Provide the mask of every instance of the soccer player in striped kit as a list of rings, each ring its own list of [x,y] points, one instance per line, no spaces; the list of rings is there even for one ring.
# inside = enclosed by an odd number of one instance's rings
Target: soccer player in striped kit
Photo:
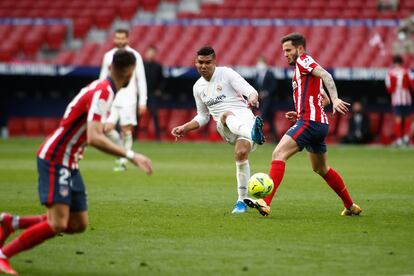
[[[295,67],[292,83],[294,92],[295,111],[287,112],[285,116],[290,121],[295,123],[284,135],[272,154],[272,161],[269,174],[274,183],[274,188],[271,194],[267,197],[256,201],[251,199],[245,199],[245,203],[251,208],[255,208],[264,216],[269,215],[271,202],[283,178],[285,170],[285,163],[289,158],[304,148],[308,151],[313,170],[320,175],[342,200],[345,208],[340,215],[359,215],[362,211],[360,207],[355,204],[351,198],[340,175],[327,164],[327,150],[325,139],[328,133],[328,119],[323,109],[324,93],[322,83],[326,86],[332,101],[334,113],[338,112],[344,115],[348,110],[349,104],[339,99],[336,87],[331,75],[318,64],[314,61],[312,57],[306,54],[306,41],[303,35],[299,33],[291,33],[281,39],[283,52],[289,64]]]
[[[134,70],[136,60],[132,52],[124,50],[118,50],[114,55],[112,63],[110,76],[102,80],[96,80],[81,90],[73,100],[68,105],[59,126],[45,141],[37,151],[37,166],[39,177],[38,188],[40,201],[47,209],[47,215],[20,217],[6,213],[0,214],[0,273],[17,274],[10,266],[9,259],[18,253],[32,248],[60,233],[70,234],[83,232],[86,228],[88,221],[87,202],[85,186],[78,168],[78,162],[86,143],[104,152],[121,157],[127,157],[130,161],[148,174],[152,173],[152,165],[150,159],[143,155],[123,148],[112,142],[104,133],[104,121],[110,109],[115,93],[123,87],[127,86]],[[5,246],[3,245],[8,236],[18,229],[26,229],[22,234]]]
[[[391,95],[391,101],[395,118],[395,132],[396,139],[394,143],[395,146],[409,145],[411,129],[411,122],[410,117],[412,105],[412,99],[410,89],[414,91],[414,82],[411,77],[409,70],[403,66],[403,61],[402,57],[397,55],[398,56],[393,56],[393,67],[388,70],[385,81],[387,90]]]

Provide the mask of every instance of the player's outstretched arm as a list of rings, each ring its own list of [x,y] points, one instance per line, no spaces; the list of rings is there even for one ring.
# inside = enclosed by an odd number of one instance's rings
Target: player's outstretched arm
[[[348,107],[350,103],[345,102],[338,98],[338,94],[336,86],[334,81],[330,73],[320,66],[318,66],[312,70],[312,75],[321,78],[324,84],[327,89],[332,100],[333,108],[333,113],[338,112],[342,114],[346,114],[348,111]]]
[[[176,139],[182,137],[188,132],[199,128],[200,126],[198,122],[194,120],[191,121],[186,123],[180,126],[174,127],[171,132],[172,135],[176,137]]]
[[[101,122],[95,121],[90,121],[87,125],[87,143],[92,146],[102,151],[116,156],[123,157],[127,158],[138,167],[142,169],[148,175],[152,173],[152,164],[150,159],[144,155],[136,153],[131,150],[126,150],[112,142],[103,132],[104,126]]]

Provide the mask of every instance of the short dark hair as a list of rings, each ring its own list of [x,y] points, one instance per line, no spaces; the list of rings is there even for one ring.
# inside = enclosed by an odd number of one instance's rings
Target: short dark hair
[[[394,55],[392,58],[394,64],[399,64],[399,65],[403,64],[403,58],[399,55]]]
[[[123,28],[118,28],[120,29],[116,29],[115,32],[116,33],[124,33],[128,38],[129,36],[129,31],[128,30]]]
[[[300,33],[294,32],[295,33],[291,33],[283,37],[282,36],[281,43],[282,44],[288,41],[291,41],[293,46],[298,47],[296,46],[302,45],[306,50],[306,40],[304,36]]]
[[[216,57],[214,49],[210,46],[205,46],[201,48],[197,51],[197,56],[207,56],[212,55],[214,59]]]
[[[114,53],[112,62],[112,66],[115,70],[120,71],[121,71],[132,65],[135,65],[136,61],[136,59],[135,55],[131,52],[123,49],[119,49]]]

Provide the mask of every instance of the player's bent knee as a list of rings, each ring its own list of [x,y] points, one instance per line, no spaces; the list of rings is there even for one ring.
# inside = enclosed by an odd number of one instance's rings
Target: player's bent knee
[[[241,149],[237,149],[235,152],[235,156],[236,160],[246,160],[248,159],[248,155],[250,150],[245,148]]]
[[[48,222],[53,231],[57,234],[60,233],[65,232],[68,227],[68,223],[63,221],[50,221]]]

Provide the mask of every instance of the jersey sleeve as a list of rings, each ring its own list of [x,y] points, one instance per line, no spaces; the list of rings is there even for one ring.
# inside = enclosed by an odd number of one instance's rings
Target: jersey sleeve
[[[105,79],[109,74],[109,68],[112,62],[110,59],[110,57],[107,52],[107,54],[105,54],[102,62],[100,74],[99,79]]]
[[[95,92],[92,98],[89,109],[88,114],[87,121],[89,122],[91,121],[104,122],[109,112],[111,104],[111,94],[108,89],[103,89]]]
[[[319,64],[315,62],[315,60],[310,56],[305,55],[298,58],[297,57],[297,62],[299,69],[301,75],[307,75],[311,73],[313,69],[320,65]]]
[[[240,93],[244,96],[248,98],[250,95],[257,92],[241,75],[232,69],[228,67],[225,74],[234,90]]]
[[[196,87],[193,88],[193,93],[196,104],[197,114],[193,119],[194,121],[198,122],[198,123],[200,126],[201,127],[205,125],[209,122],[210,118],[210,114],[208,109],[207,107],[202,101],[200,97],[197,92]]]
[[[136,58],[136,62],[135,75],[137,83],[138,90],[139,96],[139,105],[142,106],[146,106],[147,102],[147,84],[146,79],[144,66],[142,58],[140,54],[137,53],[135,54]]]

